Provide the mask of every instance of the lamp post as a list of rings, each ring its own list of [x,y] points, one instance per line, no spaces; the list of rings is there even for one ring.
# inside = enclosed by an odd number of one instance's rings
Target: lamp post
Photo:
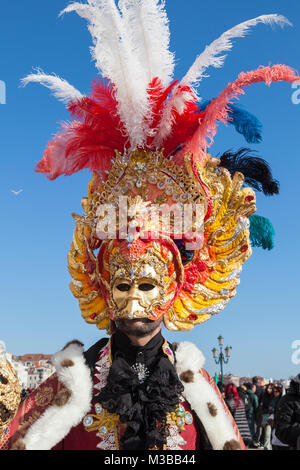
[[[217,338],[218,340],[220,350],[218,352],[218,349],[214,348],[212,350],[213,357],[215,361],[216,364],[220,364],[221,378],[221,382],[223,385],[223,364],[227,364],[229,361],[230,356],[232,347],[230,346],[226,346],[225,350],[224,348],[225,355],[224,356],[223,349],[224,339],[221,335]]]

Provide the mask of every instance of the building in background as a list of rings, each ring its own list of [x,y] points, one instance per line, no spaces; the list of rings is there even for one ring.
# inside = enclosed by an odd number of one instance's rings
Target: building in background
[[[232,374],[225,374],[223,378],[224,384],[225,386],[231,383],[238,387],[240,384],[240,379],[239,377]]]
[[[51,375],[53,374],[55,370],[54,366],[50,363],[51,355],[37,354],[28,354],[20,356],[16,356],[10,353],[6,353],[7,359],[11,362],[13,366],[16,371],[20,384],[23,389],[35,389]]]

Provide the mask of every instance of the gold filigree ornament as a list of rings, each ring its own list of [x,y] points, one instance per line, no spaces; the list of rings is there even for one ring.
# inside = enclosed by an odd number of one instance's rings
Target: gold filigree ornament
[[[0,441],[6,429],[14,417],[18,408],[20,403],[21,391],[21,387],[15,371],[13,367],[9,361],[4,357],[0,356]]]
[[[242,188],[244,181],[244,177],[241,173],[237,173],[231,178],[230,173],[225,169],[220,167],[217,159],[209,158],[204,168],[197,165],[198,174],[203,183],[209,190],[211,201],[211,215],[205,222],[204,226],[205,244],[200,254],[200,260],[206,264],[207,269],[203,271],[202,279],[194,284],[190,292],[183,290],[165,319],[166,326],[173,331],[181,330],[186,331],[193,329],[194,325],[203,323],[213,315],[222,311],[232,297],[236,296],[236,288],[240,281],[239,276],[245,261],[251,256],[252,252],[249,237],[249,218],[256,210],[256,200],[254,191],[249,188]]]
[[[83,216],[74,215],[76,225],[68,258],[69,270],[72,277],[71,290],[79,302],[83,318],[101,329],[108,329],[110,320],[120,317],[147,318],[156,320],[163,314],[166,327],[174,331],[187,331],[206,321],[213,315],[222,311],[236,292],[243,263],[251,256],[251,248],[249,237],[249,218],[256,210],[255,192],[251,189],[244,187],[244,176],[236,172],[232,178],[228,171],[220,166],[220,161],[207,155],[204,164],[194,163],[190,155],[185,156],[183,166],[164,158],[161,152],[136,151],[126,156],[116,153],[116,157],[105,183],[95,171],[89,184],[88,197],[82,200]],[[151,302],[149,295],[135,297],[137,309],[130,307],[124,296],[117,295],[116,286],[120,286],[123,280],[126,285],[120,287],[133,290],[148,279],[156,290]],[[178,220],[185,215],[188,205],[192,206],[192,223],[187,232],[182,224],[179,231]],[[183,247],[188,231],[190,239],[198,237],[196,247]],[[161,200],[165,201],[163,210],[159,210],[159,217],[153,219],[151,215]],[[121,197],[126,197],[126,219],[123,211],[117,213]],[[105,222],[107,230],[107,239],[102,238]],[[145,235],[153,232],[157,235],[145,240]],[[174,203],[179,211],[179,218],[173,211]],[[109,212],[113,209],[113,215],[109,218]]]
[[[119,415],[109,413],[108,411],[104,409],[100,403],[96,403],[95,406],[95,414],[88,414],[83,420],[83,424],[86,431],[90,432],[97,431],[100,437],[104,438],[112,431],[116,432],[117,427],[119,422]]]
[[[172,426],[177,426],[180,432],[185,431],[185,426],[193,423],[193,416],[190,412],[185,410],[184,406],[180,404],[178,406],[174,412],[171,412],[167,413],[167,425]]]

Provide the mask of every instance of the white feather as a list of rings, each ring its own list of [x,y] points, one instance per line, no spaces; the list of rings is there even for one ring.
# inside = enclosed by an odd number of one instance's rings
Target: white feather
[[[41,69],[37,69],[36,73],[30,74],[22,79],[20,83],[24,86],[31,82],[39,83],[46,87],[50,89],[55,97],[60,101],[66,104],[71,100],[76,99],[83,97],[83,95],[75,88],[71,85],[65,80],[55,75],[49,75],[45,74]]]
[[[124,25],[130,36],[134,47],[134,51],[139,61],[140,67],[146,72],[146,87],[153,78],[158,77],[161,79],[164,86],[168,86],[173,77],[174,67],[174,54],[169,51],[170,40],[169,21],[166,13],[164,0],[119,0],[119,7],[121,11]]]
[[[244,37],[251,27],[255,26],[259,23],[270,24],[268,25],[279,24],[282,28],[285,24],[292,25],[283,15],[271,14],[269,15],[262,15],[239,24],[222,34],[221,36],[206,47],[202,54],[199,55],[194,63],[182,80],[181,84],[190,85],[199,84],[206,69],[210,66],[216,67],[217,68],[222,66],[227,55],[220,56],[221,52],[229,51],[233,45],[231,41],[233,38]]]
[[[177,85],[174,90],[172,97],[167,103],[163,111],[161,122],[159,126],[155,137],[153,141],[153,145],[158,149],[161,147],[165,139],[170,135],[175,119],[173,111],[177,111],[179,114],[183,114],[189,101],[192,102],[195,100],[195,95],[192,93],[187,91],[183,92],[180,91]]]
[[[96,62],[97,67],[103,76],[108,79],[115,85],[118,104],[118,109],[120,117],[126,128],[132,149],[143,145],[147,136],[145,125],[145,119],[149,114],[150,110],[144,76],[144,70],[139,65],[138,60],[134,51],[134,47],[131,36],[124,26],[124,22],[116,5],[114,0],[88,0],[88,4],[81,4],[76,2],[68,6],[62,13],[75,11],[82,17],[88,20],[89,24],[89,30],[93,38],[94,45],[92,49],[92,55]]]

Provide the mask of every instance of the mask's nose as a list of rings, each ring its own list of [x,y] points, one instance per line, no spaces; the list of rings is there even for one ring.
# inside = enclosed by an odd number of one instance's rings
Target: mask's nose
[[[130,300],[133,299],[140,299],[141,297],[141,292],[136,284],[133,284],[128,292],[128,297]]]
[[[124,312],[127,317],[128,315],[128,318],[139,318],[137,317],[143,318],[147,318],[147,315],[145,315],[145,309],[142,307],[141,306],[138,299],[132,298],[134,299],[129,299],[128,301]]]

